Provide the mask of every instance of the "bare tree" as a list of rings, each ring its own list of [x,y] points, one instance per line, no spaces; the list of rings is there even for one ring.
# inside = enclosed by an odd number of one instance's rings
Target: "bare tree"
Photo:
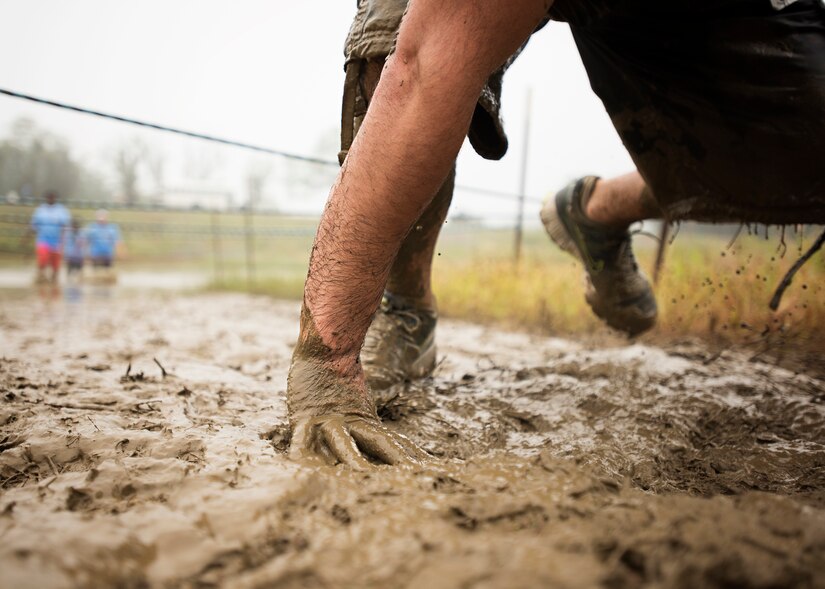
[[[160,197],[164,194],[165,186],[166,157],[164,152],[159,149],[153,148],[147,148],[145,156],[145,160],[148,173],[152,181],[154,194]]]
[[[274,167],[271,160],[258,159],[253,161],[248,164],[246,177],[247,187],[247,208],[258,208],[264,197],[265,190],[271,178]]]
[[[187,149],[184,155],[184,173],[185,177],[193,180],[204,181],[208,180],[223,166],[223,158],[220,152],[213,148],[200,146]]]
[[[15,120],[11,125],[9,138],[0,142],[0,194],[15,192],[25,199],[38,197],[46,191],[55,190],[66,200],[81,199],[107,199],[108,194],[99,176],[73,157],[68,141],[41,128],[31,119],[23,117]]]
[[[140,181],[140,170],[147,152],[147,147],[144,141],[138,137],[134,137],[121,143],[113,152],[112,161],[118,188],[125,203],[129,205],[135,205],[141,198]]]

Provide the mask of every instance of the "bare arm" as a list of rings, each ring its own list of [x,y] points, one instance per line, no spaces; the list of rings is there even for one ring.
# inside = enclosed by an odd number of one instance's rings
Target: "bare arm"
[[[314,244],[304,294],[301,330],[288,383],[288,399],[293,431],[293,451],[313,452],[364,467],[359,449],[386,463],[416,456],[404,440],[396,439],[380,428],[364,382],[358,357],[369,322],[378,305],[392,263],[407,232],[443,182],[467,132],[478,95],[486,78],[526,39],[549,8],[549,0],[459,0],[448,3],[431,0],[412,0],[400,31],[395,54],[389,58],[368,113],[330,195]],[[347,416],[330,426],[331,415]],[[391,446],[372,449],[388,439]]]

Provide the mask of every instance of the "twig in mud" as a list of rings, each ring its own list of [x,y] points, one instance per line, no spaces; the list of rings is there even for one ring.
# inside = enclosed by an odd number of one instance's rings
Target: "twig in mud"
[[[56,478],[59,474],[60,474],[55,464],[52,459],[49,455],[46,455],[46,459]]]
[[[825,243],[825,231],[823,231],[808,251],[797,260],[787,273],[778,286],[770,302],[769,306],[771,310],[776,311],[780,303],[785,290],[789,287],[795,275],[798,271]]]
[[[88,410],[101,411],[109,409],[115,403],[91,405],[92,404],[74,404],[62,403],[44,402],[43,404],[50,407],[67,409],[78,410]]]
[[[160,368],[162,375],[162,379],[165,379],[167,376],[167,372],[163,366],[161,364],[156,358],[153,358],[154,363]]]
[[[39,486],[42,489],[48,489],[52,483],[53,484],[57,479],[56,475],[47,479],[43,482],[40,483]]]
[[[125,373],[123,377],[122,376],[122,380],[124,380],[128,379],[131,372],[131,368],[132,368],[131,362],[129,362]]]
[[[701,361],[703,365],[708,365],[721,357],[723,353],[727,351],[727,348],[722,348]]]
[[[157,398],[136,402],[134,405],[133,411],[138,413],[149,412],[157,411],[158,409],[152,405],[158,403],[162,403],[164,399]],[[146,408],[142,408],[143,405]]]
[[[26,477],[26,480],[28,480],[28,476],[23,473],[18,472],[0,482],[0,489],[4,489],[11,486],[15,483],[22,477]]]
[[[30,480],[31,476],[28,472],[22,470],[12,465],[6,465],[16,472],[12,475],[4,480],[0,484],[0,488],[6,488],[14,484],[18,483],[18,479],[22,479],[22,482],[18,486],[23,486]]]
[[[100,429],[92,419],[90,416],[86,416],[89,421],[91,422],[94,427],[96,431],[100,432],[101,431]]]

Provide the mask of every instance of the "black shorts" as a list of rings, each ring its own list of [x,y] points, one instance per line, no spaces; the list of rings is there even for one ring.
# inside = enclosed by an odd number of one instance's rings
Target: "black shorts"
[[[772,223],[825,223],[825,8],[820,0],[800,0],[777,12],[768,0],[557,0],[550,12],[554,19],[568,21],[594,90],[601,99],[627,149],[668,218],[714,221],[742,221]]]
[[[107,268],[112,267],[113,263],[113,258],[110,256],[97,256],[91,258],[92,266],[95,267],[103,267]]]

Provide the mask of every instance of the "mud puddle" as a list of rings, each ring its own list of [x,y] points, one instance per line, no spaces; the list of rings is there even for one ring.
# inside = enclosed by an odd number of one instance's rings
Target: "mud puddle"
[[[200,272],[173,271],[167,272],[147,271],[129,268],[117,270],[117,285],[120,289],[165,290],[175,291],[200,289],[205,287],[209,284],[211,279],[208,274]],[[0,290],[21,289],[29,290],[35,282],[35,273],[32,268],[0,268]],[[61,273],[62,287],[58,290],[83,291],[92,292],[101,290],[100,286],[95,286],[93,279],[87,279],[86,284],[66,279],[65,271]],[[40,290],[47,291],[44,285]]]
[[[4,296],[0,305],[0,586],[15,587],[583,587],[825,587],[825,383],[809,375],[791,372],[729,352],[711,356],[694,346],[601,348],[450,322],[440,325],[440,366],[434,378],[384,391],[378,400],[384,422],[414,439],[439,459],[424,467],[357,474],[342,468],[309,468],[286,460],[284,387],[291,349],[297,335],[298,305],[239,295],[177,296],[171,294],[53,302]]]

